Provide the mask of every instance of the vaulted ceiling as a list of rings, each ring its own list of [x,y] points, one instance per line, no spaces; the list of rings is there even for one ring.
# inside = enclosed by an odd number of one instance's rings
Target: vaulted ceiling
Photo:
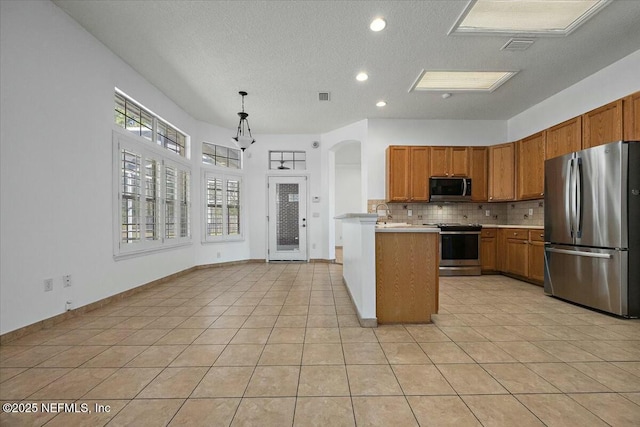
[[[500,49],[510,38],[505,36],[448,36],[448,32],[469,1],[170,1],[54,0],[56,4],[99,40],[196,119],[230,128],[237,126],[236,112],[240,111],[239,89],[249,92],[245,102],[253,133],[323,133],[365,118],[444,119],[507,119],[640,48],[640,0],[615,0],[569,36],[540,38],[526,51],[504,51]],[[447,70],[518,70],[517,74],[494,92],[456,94],[444,100],[439,92],[408,92],[422,69]],[[383,15],[388,28],[375,34],[369,28],[370,20]],[[370,75],[366,82],[355,81],[355,75],[364,70]],[[318,102],[318,92],[330,92],[330,101]],[[383,98],[388,106],[379,109],[375,104]]]

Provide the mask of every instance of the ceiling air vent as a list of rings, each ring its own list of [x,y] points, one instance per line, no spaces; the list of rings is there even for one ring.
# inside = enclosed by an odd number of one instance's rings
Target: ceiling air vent
[[[527,49],[536,41],[533,39],[525,39],[511,38],[500,50],[522,51]]]
[[[321,101],[330,101],[330,93],[328,92],[319,92],[318,95],[318,100]]]

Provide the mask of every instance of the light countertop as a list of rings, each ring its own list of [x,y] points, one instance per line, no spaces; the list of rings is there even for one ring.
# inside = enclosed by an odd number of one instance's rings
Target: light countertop
[[[375,232],[377,233],[383,232],[388,233],[440,233],[440,228],[434,226],[408,225],[406,226],[395,226],[390,227],[380,226],[376,226]]]

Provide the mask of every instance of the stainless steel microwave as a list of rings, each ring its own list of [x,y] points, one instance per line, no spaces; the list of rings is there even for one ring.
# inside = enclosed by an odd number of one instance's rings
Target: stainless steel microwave
[[[432,177],[429,179],[430,189],[430,201],[435,202],[464,202],[471,201],[472,184],[470,178],[458,178],[452,177],[444,178],[436,177]]]

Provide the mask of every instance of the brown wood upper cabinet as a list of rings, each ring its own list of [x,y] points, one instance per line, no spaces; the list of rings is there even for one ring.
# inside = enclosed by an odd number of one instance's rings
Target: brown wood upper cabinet
[[[487,147],[469,147],[469,163],[470,167],[469,176],[472,180],[472,193],[471,197],[472,201],[488,201],[487,171],[488,155]]]
[[[517,200],[536,199],[541,199],[544,195],[544,176],[545,144],[545,132],[540,132],[516,142],[517,166]]]
[[[582,148],[585,149],[621,140],[623,136],[623,100],[619,99],[582,115],[583,129],[583,141]]]
[[[386,199],[390,202],[427,202],[429,199],[429,147],[423,146],[388,146],[386,153]]]
[[[578,116],[545,130],[546,137],[545,154],[545,159],[557,157],[577,151],[582,150],[582,117]]]
[[[469,177],[469,168],[468,147],[447,147],[431,146],[431,160],[430,164],[431,168],[431,176],[444,177]]]
[[[628,96],[623,99],[624,125],[624,140],[636,140],[640,141],[640,91]]]
[[[515,152],[514,143],[508,143],[488,147],[489,164],[488,181],[488,189],[489,201],[505,201],[514,200],[515,196]]]

